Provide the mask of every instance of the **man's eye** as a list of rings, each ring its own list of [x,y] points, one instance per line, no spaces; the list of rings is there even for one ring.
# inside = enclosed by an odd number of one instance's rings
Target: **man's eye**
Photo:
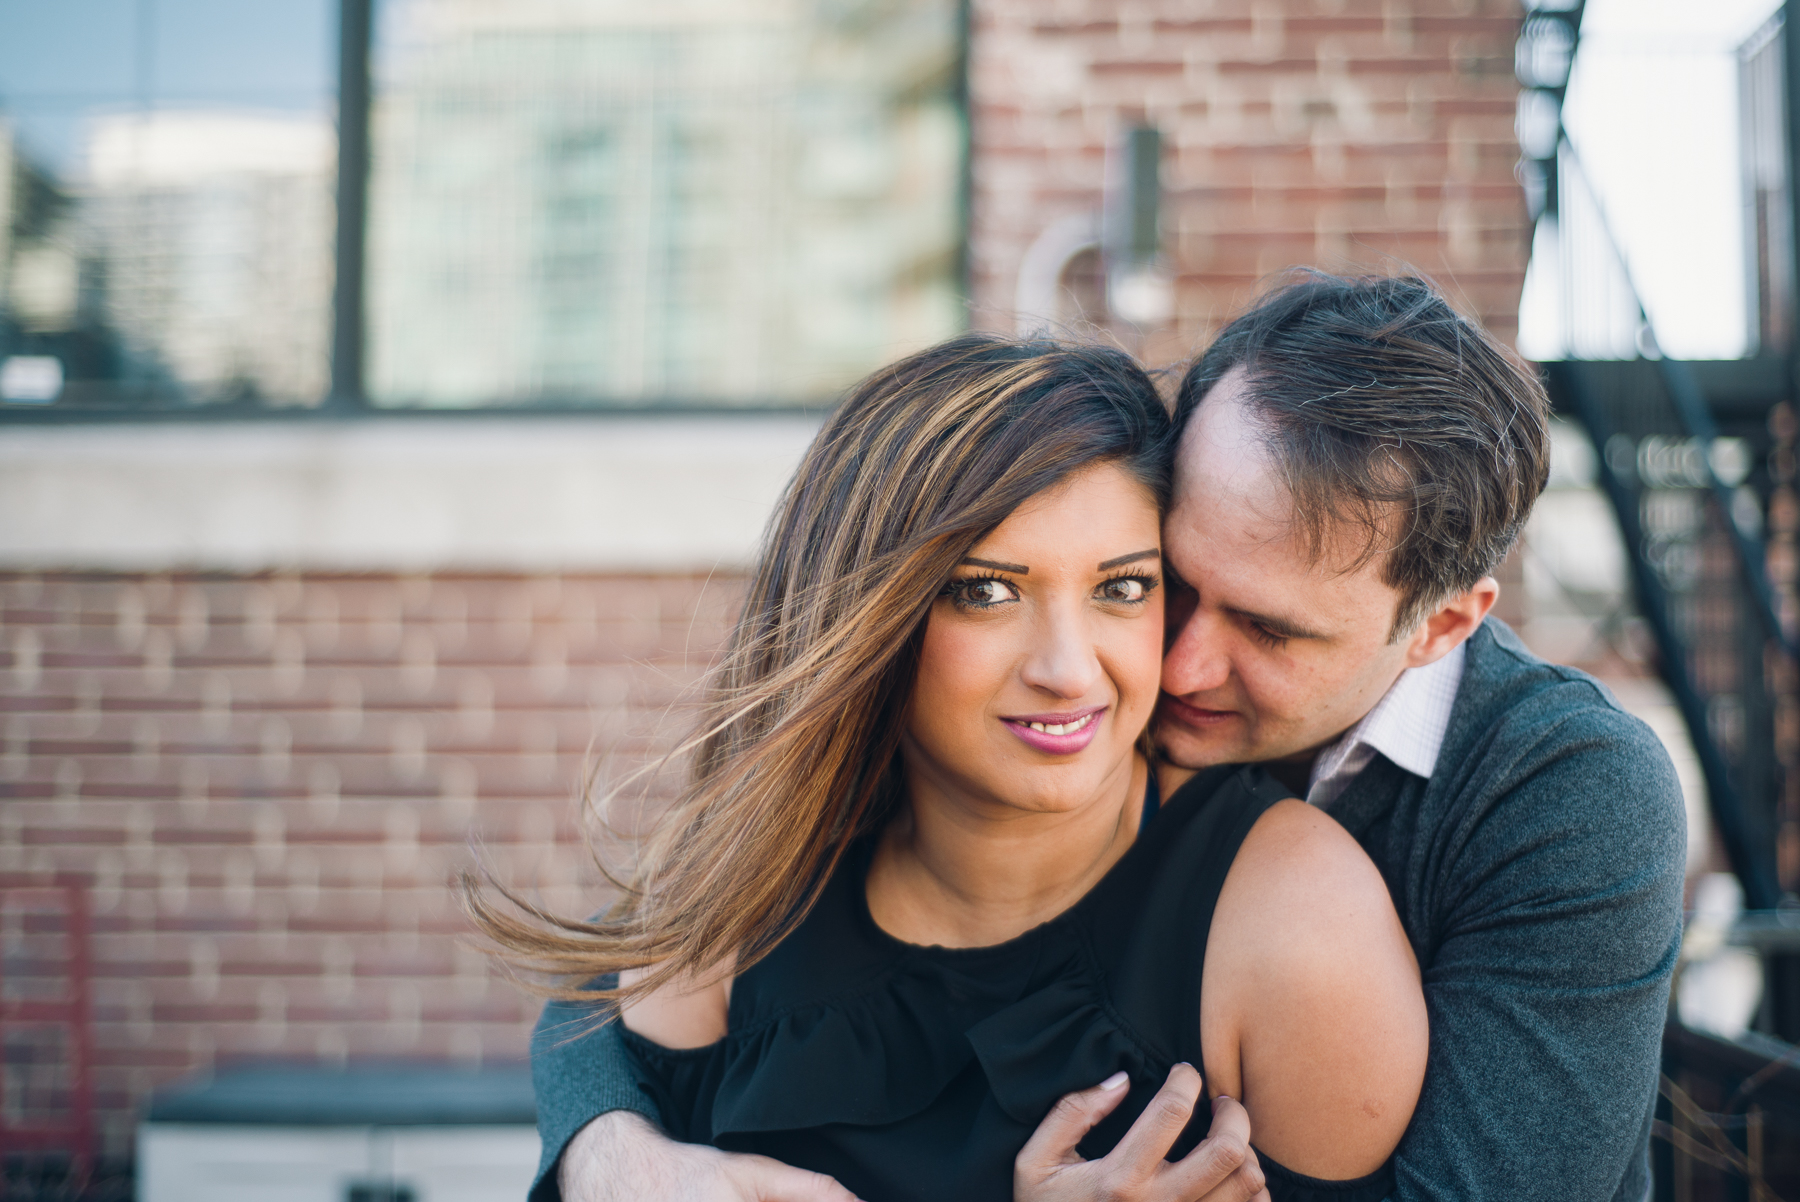
[[[1251,622],[1249,627],[1253,637],[1260,643],[1267,647],[1274,649],[1284,646],[1288,641],[1287,637],[1278,634],[1259,623]]]
[[[946,587],[945,593],[956,603],[965,607],[975,609],[989,608],[1018,598],[1018,594],[1011,584],[1004,580],[996,578],[952,580]]]
[[[1111,579],[1104,582],[1097,591],[1101,599],[1113,602],[1138,602],[1146,598],[1155,583],[1152,579],[1138,576]]]

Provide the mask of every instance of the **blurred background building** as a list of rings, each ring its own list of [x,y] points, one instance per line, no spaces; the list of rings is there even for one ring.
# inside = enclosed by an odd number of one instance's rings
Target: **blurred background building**
[[[475,1092],[516,1084],[536,1006],[467,945],[448,879],[476,859],[570,913],[603,899],[576,802],[585,784],[650,763],[681,729],[681,700],[719,643],[764,518],[835,393],[877,365],[967,327],[1114,338],[1161,367],[1187,358],[1285,266],[1431,274],[1465,311],[1548,367],[1560,411],[1552,488],[1507,576],[1501,611],[1545,655],[1601,673],[1668,741],[1689,792],[1697,939],[1675,1041],[1658,1184],[1666,1197],[1710,1198],[1728,1176],[1791,1181],[1774,1149],[1800,1088],[1775,1071],[1800,1001],[1781,905],[1800,884],[1800,718],[1794,669],[1793,193],[1785,32],[1775,0],[1696,6],[1661,0],[1221,0],[294,0],[275,7],[216,0],[0,0],[0,1157],[18,1190],[43,1146],[100,1167],[94,1191],[122,1191],[145,1114],[170,1127],[267,1106],[245,1064],[443,1071]],[[331,1178],[314,1144],[210,1169],[232,1198],[280,1155],[352,1197],[498,1197],[473,1161],[450,1183],[386,1143],[363,1177]],[[505,1181],[519,1147],[459,1142]],[[392,1076],[342,1093],[431,1091]]]
[[[87,317],[118,340],[118,382],[175,398],[190,394],[225,401],[318,395],[325,389],[330,289],[332,129],[319,118],[265,116],[201,110],[96,116],[88,127],[74,256],[57,266],[71,282],[67,307],[39,310],[38,322],[74,326]],[[106,389],[119,385],[70,373],[65,390]],[[91,310],[82,312],[83,270]]]

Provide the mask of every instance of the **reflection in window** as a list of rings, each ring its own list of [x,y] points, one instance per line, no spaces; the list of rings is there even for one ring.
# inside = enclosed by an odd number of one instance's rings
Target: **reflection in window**
[[[317,403],[327,384],[335,141],[328,102],[334,83],[331,52],[335,5],[326,0],[255,6],[207,0],[82,0],[65,4],[0,6],[0,406],[183,406],[224,402]]]
[[[96,118],[88,141],[83,240],[91,255],[101,320],[125,348],[137,382],[218,401],[317,399],[325,392],[331,251],[331,183],[335,151],[333,133],[325,120],[199,111]]]
[[[379,35],[369,249],[370,391],[379,404],[461,406],[501,402],[775,402],[823,398],[898,353],[954,332],[963,322],[955,275],[962,126],[955,100],[956,0],[508,0],[389,0]]]

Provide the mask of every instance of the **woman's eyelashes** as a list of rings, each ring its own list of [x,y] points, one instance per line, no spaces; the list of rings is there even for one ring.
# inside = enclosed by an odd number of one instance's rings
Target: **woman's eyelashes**
[[[1022,600],[1019,585],[1006,577],[994,574],[950,579],[939,594],[961,609],[969,611],[991,610]],[[1106,578],[1093,589],[1093,599],[1112,605],[1132,607],[1142,604],[1161,583],[1157,575],[1149,573],[1125,573]]]
[[[1017,587],[1008,579],[994,574],[976,577],[952,578],[940,592],[959,608],[970,610],[987,610],[1020,599]]]
[[[1097,587],[1094,594],[1097,599],[1113,603],[1133,605],[1141,603],[1162,583],[1156,575],[1144,573],[1131,573],[1109,577]]]

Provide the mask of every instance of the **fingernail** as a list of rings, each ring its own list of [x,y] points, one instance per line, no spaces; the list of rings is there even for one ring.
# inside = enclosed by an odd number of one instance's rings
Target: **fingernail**
[[[1110,1092],[1126,1084],[1130,1078],[1126,1071],[1119,1071],[1105,1079],[1098,1087],[1102,1092]]]

